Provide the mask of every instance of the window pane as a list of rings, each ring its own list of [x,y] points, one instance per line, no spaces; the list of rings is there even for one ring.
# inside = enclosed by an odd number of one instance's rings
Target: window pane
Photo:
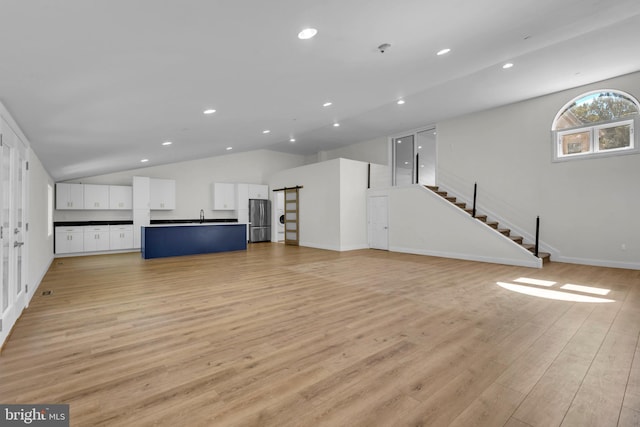
[[[414,149],[414,135],[409,135],[401,138],[395,138],[393,144],[394,148],[395,166],[395,184],[396,186],[413,184],[414,180],[414,162],[415,158]]]
[[[612,149],[627,148],[631,146],[631,124],[605,128],[600,128],[598,131],[598,144],[599,150],[607,150]]]
[[[581,132],[566,134],[560,136],[562,144],[562,155],[569,155],[573,154],[586,153],[590,151],[590,131],[583,131]]]
[[[630,97],[618,92],[596,92],[584,95],[570,103],[559,116],[556,121],[554,129],[558,130],[621,119],[628,118],[639,113],[638,105]]]

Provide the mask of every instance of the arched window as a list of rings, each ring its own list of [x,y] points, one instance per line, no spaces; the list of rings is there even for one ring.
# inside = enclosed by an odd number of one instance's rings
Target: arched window
[[[638,152],[638,144],[635,137],[634,128],[640,117],[640,105],[636,99],[627,93],[615,90],[600,90],[583,94],[567,103],[556,115],[552,127],[554,160],[566,160],[572,158],[582,158],[603,155],[629,154]]]

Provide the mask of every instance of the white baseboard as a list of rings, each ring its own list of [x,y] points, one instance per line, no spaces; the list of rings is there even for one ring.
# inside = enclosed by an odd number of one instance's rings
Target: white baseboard
[[[325,245],[307,242],[299,242],[299,246],[309,247],[317,249],[329,250],[341,252],[344,251],[350,251],[354,250],[367,249],[369,248],[368,244],[361,244],[340,246],[334,245]]]
[[[131,249],[115,250],[103,251],[87,252],[73,253],[55,254],[55,258],[73,257],[86,256],[98,255],[113,254],[126,253],[137,252],[141,252],[140,248],[133,248]]]
[[[625,269],[640,270],[640,263],[624,262],[605,260],[582,258],[561,256],[552,257],[552,262],[561,262],[566,263],[588,265],[602,267],[618,268]]]
[[[523,260],[504,259],[498,258],[486,257],[474,254],[456,253],[452,253],[436,251],[430,251],[421,249],[397,247],[389,247],[389,251],[397,252],[439,257],[466,260],[509,265],[536,268],[542,268],[542,260],[538,258],[532,257],[531,261]]]
[[[29,291],[27,297],[25,308],[28,307],[31,300],[36,293],[40,285],[46,274],[50,268],[53,262],[54,258],[52,256],[47,265],[39,275],[37,279],[36,283],[28,283],[29,287]]]

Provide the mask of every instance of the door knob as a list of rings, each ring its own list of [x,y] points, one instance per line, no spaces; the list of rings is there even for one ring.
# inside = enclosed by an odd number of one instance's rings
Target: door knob
[[[24,242],[19,242],[15,241],[14,244],[14,248],[16,247],[20,247],[24,245]]]

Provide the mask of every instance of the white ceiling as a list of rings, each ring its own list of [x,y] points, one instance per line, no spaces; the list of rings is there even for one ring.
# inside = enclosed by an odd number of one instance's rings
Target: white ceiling
[[[34,150],[54,179],[62,180],[229,153],[224,148],[232,146],[233,152],[267,148],[304,155],[431,124],[443,119],[520,100],[640,70],[640,2],[636,0],[393,0],[93,0],[0,0],[0,98],[31,142]],[[300,41],[296,33],[310,25],[320,30],[312,40]],[[384,42],[392,45],[384,54],[376,48]],[[201,113],[208,107],[218,111],[209,117]],[[453,49],[447,55],[435,56],[441,48]],[[160,145],[167,139],[174,143],[167,148]],[[324,101],[333,101],[332,107],[322,108]],[[516,65],[503,71],[505,61]],[[395,103],[400,97],[407,101],[403,106]]]

